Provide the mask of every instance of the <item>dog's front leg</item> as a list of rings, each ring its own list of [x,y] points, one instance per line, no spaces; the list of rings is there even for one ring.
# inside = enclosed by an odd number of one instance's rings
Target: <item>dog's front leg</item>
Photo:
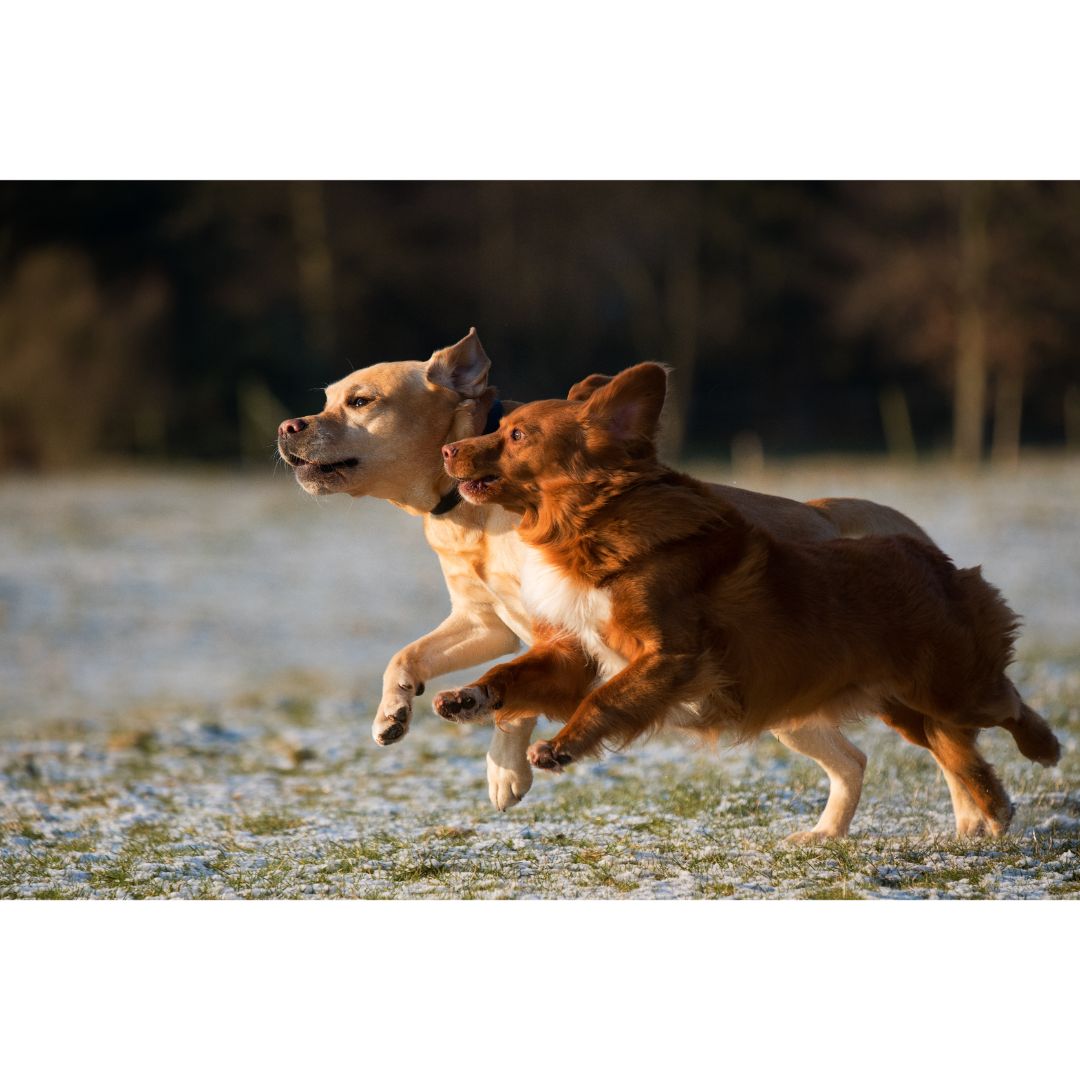
[[[543,712],[555,718],[568,717],[584,697],[595,674],[594,667],[573,640],[565,639],[560,642],[538,645],[515,660],[492,669],[472,686],[439,694],[433,704],[439,714],[454,721],[494,719],[495,725],[487,759],[489,798],[500,811],[518,802],[531,787],[533,774],[526,755],[530,738],[536,723],[536,713]]]
[[[495,722],[500,725],[543,712],[554,719],[564,719],[572,715],[587,693],[595,675],[595,667],[574,638],[563,636],[548,636],[540,628],[535,644],[519,657],[491,669],[473,684],[438,694],[433,703],[434,710],[446,719],[457,722]]]
[[[372,729],[373,739],[382,746],[399,741],[406,733],[411,719],[414,696],[424,692],[425,683],[432,678],[453,671],[489,661],[514,649],[518,643],[517,635],[504,624],[492,610],[457,609],[435,630],[402,649],[391,661],[384,674],[382,697]]]
[[[606,747],[624,745],[660,722],[673,702],[681,699],[678,691],[688,683],[693,673],[694,663],[692,659],[675,655],[646,654],[629,665],[607,682],[593,690],[580,705],[564,728],[550,741],[537,742],[529,748],[528,757],[533,766],[554,771],[581,757],[596,754]]]

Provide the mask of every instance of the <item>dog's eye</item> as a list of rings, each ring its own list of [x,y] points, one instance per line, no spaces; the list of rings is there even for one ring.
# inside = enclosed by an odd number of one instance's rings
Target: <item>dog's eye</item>
[[[361,396],[356,396],[349,403],[351,407],[359,409],[370,403],[372,399]]]
[[[510,436],[513,441],[520,441],[524,436],[520,429],[515,428],[511,432],[511,436]]]

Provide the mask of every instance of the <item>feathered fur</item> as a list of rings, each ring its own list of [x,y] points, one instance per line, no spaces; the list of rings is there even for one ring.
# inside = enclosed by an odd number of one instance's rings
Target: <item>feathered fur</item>
[[[1012,806],[992,769],[973,748],[978,729],[1000,725],[1012,733],[1021,752],[1044,764],[1056,763],[1060,747],[1045,721],[1024,705],[1006,673],[1019,620],[977,569],[959,571],[939,549],[910,535],[793,544],[773,537],[751,524],[715,490],[656,461],[653,441],[667,378],[661,367],[647,364],[627,370],[583,400],[539,402],[515,410],[493,435],[461,441],[448,448],[447,466],[473,501],[494,502],[523,514],[518,532],[552,577],[545,587],[562,595],[535,627],[535,647],[516,661],[494,668],[476,685],[505,715],[542,710],[569,720],[553,739],[530,748],[532,764],[548,769],[629,742],[661,724],[672,723],[740,738],[812,724],[836,724],[876,711],[950,763],[995,832],[1007,827]]]

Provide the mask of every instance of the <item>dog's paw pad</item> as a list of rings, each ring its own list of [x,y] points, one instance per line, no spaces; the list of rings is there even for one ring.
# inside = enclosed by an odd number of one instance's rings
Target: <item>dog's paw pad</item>
[[[407,732],[411,721],[412,709],[410,701],[404,700],[400,697],[388,697],[381,702],[375,719],[372,725],[372,735],[375,742],[384,747],[400,740]]]
[[[382,713],[377,717],[373,725],[372,735],[377,744],[385,746],[396,742],[403,738],[407,732],[411,717],[411,708],[407,705],[402,705],[394,710]]]
[[[405,735],[406,729],[404,725],[395,721],[382,728],[375,737],[377,743],[381,745],[389,745],[400,740]]]
[[[572,762],[572,755],[558,750],[551,742],[541,741],[531,745],[528,749],[527,756],[529,761],[535,768],[558,772],[562,771],[563,766]]]
[[[473,722],[483,719],[490,713],[491,709],[486,691],[480,687],[470,686],[461,689],[442,692],[434,697],[433,706],[436,713],[445,719],[455,722]]]

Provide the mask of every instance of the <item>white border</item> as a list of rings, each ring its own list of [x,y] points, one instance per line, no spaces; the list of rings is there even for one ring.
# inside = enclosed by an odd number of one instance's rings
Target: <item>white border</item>
[[[1070,1056],[1075,1003],[1068,987],[1080,957],[1075,905],[1068,902],[495,902],[26,902],[0,902],[6,954],[0,999],[6,1075],[187,1076],[324,1075],[334,1066],[362,1076],[443,1076],[464,1070],[528,1078],[566,1069],[577,1075],[683,1075],[690,1071],[769,1076],[896,1075],[911,1068],[939,1075],[1043,1075]]]
[[[601,178],[1059,178],[1076,176],[1077,10],[1067,3],[935,0],[871,4],[846,0],[732,2],[551,0],[543,4],[460,0],[452,4],[403,0],[395,4],[202,0],[151,7],[133,0],[101,0],[93,5],[59,0],[6,11],[0,58],[0,100],[5,104],[0,176],[8,178]]]

